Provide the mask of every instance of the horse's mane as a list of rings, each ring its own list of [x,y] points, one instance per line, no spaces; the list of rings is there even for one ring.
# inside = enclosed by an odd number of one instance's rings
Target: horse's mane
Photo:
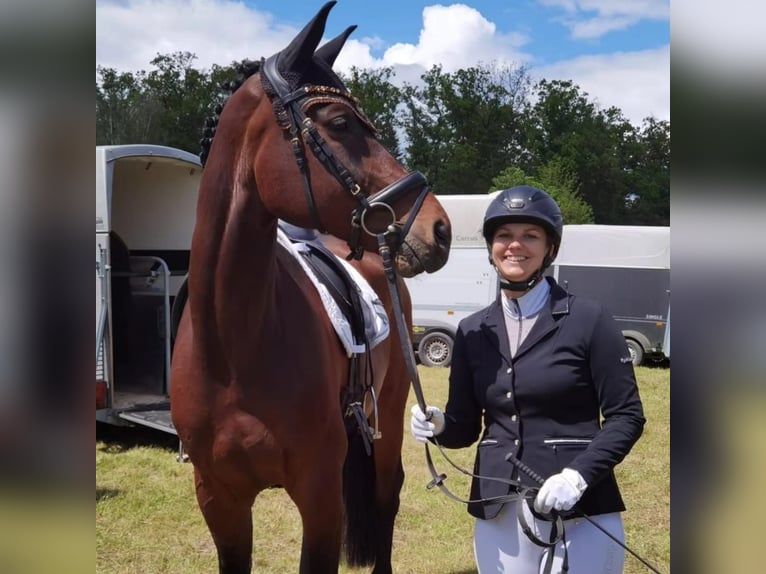
[[[206,163],[217,127],[220,116],[228,100],[242,85],[246,80],[259,71],[263,61],[259,61],[243,60],[236,68],[238,75],[236,79],[222,83],[220,88],[225,92],[229,92],[223,103],[216,105],[214,109],[214,115],[206,119],[203,131],[203,137],[200,141],[201,150],[199,155],[203,168]]]

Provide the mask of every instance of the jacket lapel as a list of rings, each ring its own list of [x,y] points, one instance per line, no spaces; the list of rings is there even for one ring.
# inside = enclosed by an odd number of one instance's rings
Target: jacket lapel
[[[551,279],[547,278],[551,286],[549,302],[541,311],[535,323],[519,349],[515,358],[520,357],[549,333],[558,327],[558,319],[569,313],[569,294]],[[481,324],[481,329],[486,338],[505,360],[508,365],[512,364],[510,349],[500,297],[488,308]]]
[[[485,337],[489,342],[500,354],[509,366],[512,365],[510,349],[500,297],[499,296],[488,309],[481,323],[481,330]]]
[[[547,279],[551,285],[550,295],[548,304],[542,309],[535,323],[520,347],[515,358],[518,358],[530,349],[552,331],[558,328],[558,319],[569,313],[569,296],[567,292],[555,283],[552,279]]]

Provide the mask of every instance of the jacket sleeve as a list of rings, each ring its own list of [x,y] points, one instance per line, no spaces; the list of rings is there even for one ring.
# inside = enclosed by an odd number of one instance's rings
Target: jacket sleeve
[[[588,447],[567,466],[578,471],[589,485],[595,484],[624,459],[641,435],[645,422],[643,411],[632,363],[622,334],[613,318],[603,306],[600,306],[589,343],[589,363],[593,384],[603,420],[602,427]]]
[[[477,440],[481,431],[481,424],[482,410],[476,399],[474,392],[473,376],[468,355],[468,346],[462,325],[458,329],[453,348],[453,357],[450,370],[448,403],[445,408],[445,429],[435,438],[441,445],[450,448],[461,448],[469,446]]]

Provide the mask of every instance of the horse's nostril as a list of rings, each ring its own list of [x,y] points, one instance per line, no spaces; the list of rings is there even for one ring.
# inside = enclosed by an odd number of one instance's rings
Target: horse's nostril
[[[434,226],[434,235],[436,240],[440,245],[445,246],[449,246],[451,242],[451,235],[450,226],[446,222],[442,220],[438,220]]]

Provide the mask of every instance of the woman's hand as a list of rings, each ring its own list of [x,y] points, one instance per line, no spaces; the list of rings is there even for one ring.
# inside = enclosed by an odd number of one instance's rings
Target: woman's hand
[[[443,413],[438,407],[428,406],[426,408],[427,416],[416,403],[411,410],[411,432],[416,441],[426,443],[428,439],[437,435],[443,431],[445,424],[445,418]]]
[[[561,473],[553,475],[546,480],[540,489],[535,499],[534,506],[535,510],[543,514],[548,514],[553,508],[557,511],[568,510],[572,508],[579,500],[587,488],[587,484],[579,473],[575,470],[568,468],[564,468]]]

